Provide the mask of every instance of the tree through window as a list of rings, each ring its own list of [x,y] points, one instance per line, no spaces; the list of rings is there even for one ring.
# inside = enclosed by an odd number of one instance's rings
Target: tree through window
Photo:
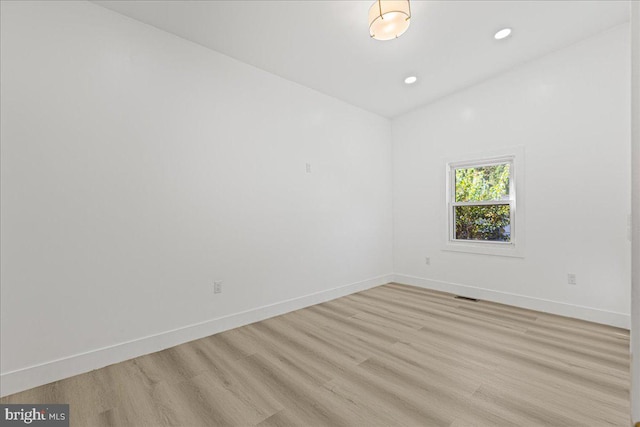
[[[491,161],[481,161],[450,164],[450,182],[452,186],[450,190],[450,239],[456,241],[466,241],[511,243],[514,231],[515,188],[513,176],[513,158],[504,158]]]

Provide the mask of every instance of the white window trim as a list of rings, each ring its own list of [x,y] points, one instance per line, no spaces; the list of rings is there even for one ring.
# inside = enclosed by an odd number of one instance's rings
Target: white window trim
[[[516,257],[524,257],[525,243],[524,176],[524,147],[516,147],[510,149],[481,153],[473,155],[462,156],[445,160],[446,181],[445,218],[445,229],[443,250],[490,255]],[[501,163],[510,163],[510,199],[502,201],[492,201],[485,204],[511,204],[511,242],[497,242],[458,240],[454,239],[454,219],[453,206],[462,205],[466,203],[454,203],[453,199],[455,180],[453,176],[454,169],[466,166],[487,166]],[[474,205],[486,203],[484,202],[473,202]]]

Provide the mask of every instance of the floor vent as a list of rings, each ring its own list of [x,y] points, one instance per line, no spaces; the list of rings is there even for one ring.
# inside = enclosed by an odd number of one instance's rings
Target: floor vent
[[[478,300],[478,299],[462,296],[455,296],[455,299],[467,300],[468,301],[477,302]]]

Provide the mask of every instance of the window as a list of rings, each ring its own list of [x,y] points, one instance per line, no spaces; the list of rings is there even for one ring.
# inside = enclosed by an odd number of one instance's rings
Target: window
[[[498,255],[520,256],[521,219],[516,204],[519,198],[519,188],[516,184],[516,169],[521,156],[513,154],[469,160],[456,161],[447,163],[447,219],[448,223],[446,249]],[[518,242],[518,251],[515,247]]]

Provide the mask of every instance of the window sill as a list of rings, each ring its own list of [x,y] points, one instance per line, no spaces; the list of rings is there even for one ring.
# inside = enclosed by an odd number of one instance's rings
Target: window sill
[[[441,250],[446,251],[469,253],[485,255],[524,258],[524,253],[522,245],[517,246],[513,244],[499,244],[487,242],[476,243],[470,242],[457,242],[447,241]]]

